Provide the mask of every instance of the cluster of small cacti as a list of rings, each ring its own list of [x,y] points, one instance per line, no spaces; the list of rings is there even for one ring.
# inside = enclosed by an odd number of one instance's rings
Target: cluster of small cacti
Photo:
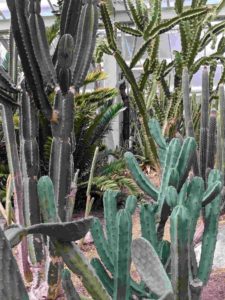
[[[149,241],[161,259],[166,269],[170,274],[175,299],[191,299],[191,295],[197,299],[200,297],[201,289],[208,279],[211,270],[216,241],[219,214],[220,214],[222,179],[220,172],[217,170],[210,170],[205,183],[202,177],[189,177],[189,172],[193,164],[197,146],[194,138],[190,137],[186,138],[183,143],[177,138],[172,139],[168,145],[161,134],[159,123],[153,119],[149,121],[149,129],[158,146],[158,152],[162,168],[162,175],[160,187],[154,186],[140,168],[133,154],[130,152],[125,153],[125,160],[133,178],[142,190],[152,198],[153,204],[145,204],[141,206],[140,218],[142,234],[143,238]],[[198,219],[200,216],[202,208],[204,208],[204,218],[205,226],[202,241],[202,249],[200,262],[198,268],[196,264],[196,260],[193,248],[193,241]],[[164,230],[168,218],[170,218],[170,243],[163,240]]]

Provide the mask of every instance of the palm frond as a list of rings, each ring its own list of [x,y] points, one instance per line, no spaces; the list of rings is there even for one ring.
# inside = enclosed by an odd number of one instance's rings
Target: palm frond
[[[86,85],[94,82],[97,81],[105,80],[108,76],[106,73],[100,70],[96,70],[98,71],[89,72],[86,77],[84,81],[83,85]]]
[[[75,101],[76,105],[78,105],[85,102],[85,104],[91,104],[99,102],[105,102],[114,98],[117,94],[117,90],[114,88],[99,88],[94,91],[90,92],[85,92],[87,93],[80,94],[75,97]]]

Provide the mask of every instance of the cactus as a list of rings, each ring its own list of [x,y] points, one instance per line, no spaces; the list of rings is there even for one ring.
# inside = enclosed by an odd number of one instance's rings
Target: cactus
[[[66,295],[66,299],[69,300],[81,300],[81,297],[80,299],[79,295],[73,285],[70,274],[69,270],[64,269],[62,273],[62,285]]]
[[[216,132],[219,134],[217,127],[216,110],[212,108],[209,115],[210,104],[209,91],[209,78],[206,66],[203,70],[202,79],[202,96],[201,115],[200,132],[199,151],[195,154],[193,168],[194,175],[199,175],[198,170],[200,167],[201,175],[206,182],[207,177],[207,173],[209,170],[214,168],[215,159],[216,151]],[[182,80],[183,92],[184,114],[185,125],[186,131],[186,135],[192,136],[196,135],[196,131],[194,132],[191,109],[189,101],[189,75],[186,67],[183,71],[183,76]],[[217,151],[218,155],[221,150],[221,147],[218,143]]]
[[[66,235],[68,240],[69,237],[75,238],[74,234],[79,234],[75,237],[81,238],[87,231],[89,227],[91,219],[87,218],[84,221],[83,225],[77,223],[78,227],[77,226],[78,231],[74,232],[73,226],[73,222],[59,224],[58,227],[62,227],[62,231],[57,229],[53,230],[53,234],[62,234],[62,238],[55,236],[51,237],[51,241],[54,245],[54,249],[50,248],[50,252],[53,256],[52,269],[54,275],[54,261],[61,263],[59,259],[57,259],[56,253],[61,256],[68,267],[74,272],[80,276],[82,276],[83,284],[92,295],[94,299],[108,299],[107,293],[103,287],[91,266],[85,257],[79,249],[75,244],[65,240]],[[44,176],[39,179],[38,186],[38,191],[40,203],[41,212],[43,216],[45,222],[56,221],[60,220],[57,214],[54,197],[54,190],[53,185],[51,180],[48,176]],[[48,228],[51,229],[51,223]],[[43,226],[39,224],[40,228]]]
[[[209,103],[209,84],[207,67],[204,67],[202,75],[202,93],[201,114],[201,118],[200,139],[200,147],[199,151],[200,169],[200,173],[203,179],[205,179],[206,171],[206,164],[207,154],[208,140],[207,142],[208,134],[208,125],[209,113],[208,109]]]
[[[27,92],[24,89],[21,96],[21,108],[20,133],[21,143],[20,145],[21,151],[22,173],[23,179],[24,203],[25,219],[25,225],[28,226],[39,223],[41,222],[40,211],[38,199],[37,188],[37,181],[39,170],[39,153],[37,140],[38,132],[38,117],[36,113],[36,109]],[[28,243],[29,253],[30,259],[35,271],[37,270],[37,274],[33,274],[37,281],[42,276],[43,268],[35,268],[35,266],[42,266],[44,263],[44,254],[43,243],[41,235],[35,237],[35,240],[32,235],[28,237]]]
[[[16,261],[11,250],[11,249],[10,245],[1,228],[0,229],[0,279],[1,283],[0,290],[0,298],[3,299],[22,299],[27,300],[29,299],[23,280],[18,268]]]
[[[171,278],[175,295],[175,299],[189,299],[189,272],[188,265],[190,264],[189,257],[189,226],[188,210],[183,205],[179,205],[174,208],[170,218],[171,222],[170,228],[171,244]]]
[[[223,185],[225,182],[225,153],[224,149],[225,137],[225,129],[224,125],[225,119],[225,102],[224,87],[225,86],[221,85],[219,87],[219,120],[218,129],[220,140],[218,140],[219,145],[218,146],[217,150],[219,154],[220,160],[218,160],[218,163],[222,162],[220,163],[222,164],[218,164],[218,168],[222,171],[223,177]]]
[[[37,179],[39,175],[39,163],[37,139],[38,135],[38,109],[51,123],[51,128],[53,139],[49,169],[49,173],[53,181],[57,212],[54,221],[58,222],[58,216],[63,222],[67,218],[65,209],[68,195],[70,191],[73,172],[73,163],[72,156],[74,149],[72,137],[73,133],[74,111],[74,96],[82,84],[88,71],[94,48],[98,22],[97,2],[90,0],[82,5],[82,1],[65,1],[62,13],[62,22],[60,26],[60,39],[53,64],[46,37],[44,23],[40,13],[40,0],[19,1],[6,1],[11,14],[11,22],[12,32],[21,62],[25,77],[25,84],[23,84],[23,94],[21,101],[20,117],[21,121],[20,131],[21,141],[21,166],[16,152],[16,145],[12,131],[13,129],[11,107],[18,106],[15,98],[8,94],[18,92],[4,71],[0,69],[0,94],[3,107],[2,113],[5,117],[4,122],[8,126],[4,128],[5,136],[11,136],[9,143],[13,148],[7,150],[8,155],[14,160],[9,159],[9,164],[14,164],[10,170],[13,177],[16,172],[15,195],[22,199],[22,191],[25,199],[24,207],[15,201],[16,217],[19,224],[23,226],[24,222],[22,212],[25,211],[26,226],[32,225],[40,222],[38,198],[37,193]],[[32,263],[43,261],[42,253],[42,243],[40,237],[34,240],[29,236],[30,254]],[[53,270],[52,276],[55,280],[55,285],[58,285],[61,272],[57,268]],[[49,93],[55,91],[55,99],[53,107],[48,98]],[[23,249],[26,241],[24,239],[22,243]],[[21,176],[21,167],[24,181]],[[33,203],[31,204],[31,193]]]
[[[81,277],[84,285],[94,299],[106,300],[110,298],[97,276],[93,268],[76,244],[72,242],[83,237],[87,232],[91,224],[92,218],[87,218],[79,221],[63,223],[58,223],[59,218],[57,217],[54,196],[54,189],[51,180],[48,176],[40,177],[38,184],[38,196],[39,194],[41,212],[45,222],[44,224],[37,224],[24,228],[14,225],[10,228],[6,230],[6,234],[12,247],[18,244],[23,237],[29,234],[41,234],[49,236],[51,242],[50,253],[52,260],[49,269],[50,271],[48,280],[49,288],[49,297],[55,297],[58,287],[52,279],[55,273],[55,269],[61,269],[56,265],[60,263],[60,256],[70,269]],[[56,223],[45,223],[50,220],[56,220]]]
[[[168,277],[162,265],[156,252],[152,246],[147,240],[143,238],[139,238],[132,242],[132,259],[141,277],[150,290],[160,297],[167,295],[165,299],[169,300],[169,299],[173,300],[173,291],[172,286]]]
[[[130,254],[132,228],[131,215],[134,211],[134,204],[136,201],[134,197],[128,197],[125,209],[117,211],[117,202],[116,197],[118,196],[118,192],[109,190],[104,193],[104,215],[106,223],[106,230],[107,238],[105,238],[102,227],[98,219],[94,218],[91,228],[91,231],[94,241],[96,247],[102,263],[95,259],[91,262],[106,289],[113,299],[130,299],[131,295],[136,295],[139,297],[147,297],[148,293],[144,289],[142,285],[135,282],[130,278],[130,272],[131,252]],[[105,267],[110,273],[106,278]],[[132,201],[132,211],[130,208],[130,201]]]
[[[120,210],[117,214],[116,224],[117,228],[116,237],[116,244],[114,260],[115,275],[114,284],[114,290],[113,299],[123,299],[128,300],[130,296],[130,273],[129,275],[131,261],[130,256],[132,234],[131,229],[131,216],[130,212],[125,209],[124,210]]]
[[[213,169],[215,164],[216,145],[216,141],[215,136],[216,138],[217,120],[217,112],[215,109],[211,109],[209,119],[209,125],[208,138],[207,157],[207,164],[206,162],[207,168]]]
[[[183,99],[184,113],[184,117],[186,133],[186,136],[195,137],[193,121],[192,118],[190,101],[189,94],[189,78],[188,69],[186,68],[183,69],[182,80]],[[199,174],[199,170],[198,161],[197,150],[194,157],[193,170],[195,175],[198,176]]]
[[[157,214],[160,221],[157,229],[159,239],[163,236],[164,227],[169,215],[169,209],[167,204],[165,200],[168,186],[172,185],[178,189],[179,191],[186,179],[190,170],[192,163],[194,154],[196,150],[196,144],[193,138],[190,137],[184,140],[182,147],[179,139],[173,139],[165,149],[163,149],[164,153],[164,164],[160,189],[158,190],[143,173],[139,167],[137,162],[133,154],[129,152],[125,153],[125,159],[127,166],[130,171],[133,178],[141,189],[145,192],[151,197],[156,200],[158,205],[157,210]],[[158,125],[154,119],[153,123],[151,119],[150,126],[151,130]]]
[[[215,249],[219,212],[219,207],[221,200],[221,194],[222,185],[220,172],[216,170],[211,170],[205,180],[200,177],[187,178],[193,162],[193,158],[196,152],[196,143],[194,139],[189,137],[184,140],[182,146],[179,139],[172,139],[167,145],[164,139],[160,135],[159,125],[155,120],[151,120],[149,126],[154,136],[158,136],[156,140],[162,155],[161,154],[163,170],[161,182],[158,192],[158,197],[153,198],[153,203],[142,205],[140,216],[141,222],[142,236],[149,242],[168,272],[171,273],[171,278],[173,289],[175,299],[191,299],[191,297],[199,299],[203,285],[207,282],[209,274],[211,270],[213,255]],[[151,197],[156,188],[144,174],[139,167],[138,163],[132,154],[127,152],[125,155],[125,160],[133,178],[141,188],[144,186],[144,191]],[[203,208],[205,212],[207,225],[205,225],[203,236],[203,245],[199,268],[190,269],[195,263],[196,259],[193,252],[193,241],[198,219]],[[165,224],[170,215],[170,229],[171,243],[167,244],[162,240]],[[204,259],[208,254],[209,260]],[[162,253],[164,245],[165,253]],[[169,262],[169,256],[171,256],[171,262]],[[146,275],[147,278],[151,278],[150,275]],[[159,297],[164,297],[160,293]],[[143,258],[143,263],[146,259],[147,258]]]
[[[18,153],[16,140],[14,127],[13,122],[13,116],[12,107],[8,105],[2,105],[2,109],[1,114],[2,114],[3,130],[6,141],[7,149],[7,155],[10,173],[12,176],[14,187],[14,198],[15,214],[16,222],[22,225],[25,223],[23,211],[23,200],[22,177],[21,166]],[[19,248],[20,268],[25,277],[28,281],[32,281],[32,275],[30,271],[29,266],[27,259],[27,244],[25,240],[24,240]]]

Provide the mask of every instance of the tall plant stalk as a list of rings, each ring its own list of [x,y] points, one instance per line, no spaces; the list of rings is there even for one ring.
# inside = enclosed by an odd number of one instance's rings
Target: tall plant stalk
[[[18,152],[18,147],[16,141],[15,132],[14,128],[12,107],[8,105],[2,105],[1,111],[2,113],[2,120],[3,128],[7,150],[7,154],[8,162],[10,173],[12,177],[14,186],[14,196],[15,218],[17,223],[24,225],[25,223],[23,211],[24,205],[24,201],[22,177],[21,167]],[[28,282],[32,280],[32,275],[28,261],[28,251],[27,244],[26,240],[24,240],[18,250],[18,254],[19,258],[21,271],[25,278]]]

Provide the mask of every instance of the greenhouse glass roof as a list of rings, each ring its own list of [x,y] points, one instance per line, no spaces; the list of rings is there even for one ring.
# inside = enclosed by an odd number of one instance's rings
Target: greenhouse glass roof
[[[54,10],[54,5],[58,4],[57,3],[57,0],[42,0],[41,3],[42,11],[42,15],[44,16],[48,16],[52,15],[52,11]],[[0,0],[0,20],[10,19],[10,15],[6,2],[6,0]]]

